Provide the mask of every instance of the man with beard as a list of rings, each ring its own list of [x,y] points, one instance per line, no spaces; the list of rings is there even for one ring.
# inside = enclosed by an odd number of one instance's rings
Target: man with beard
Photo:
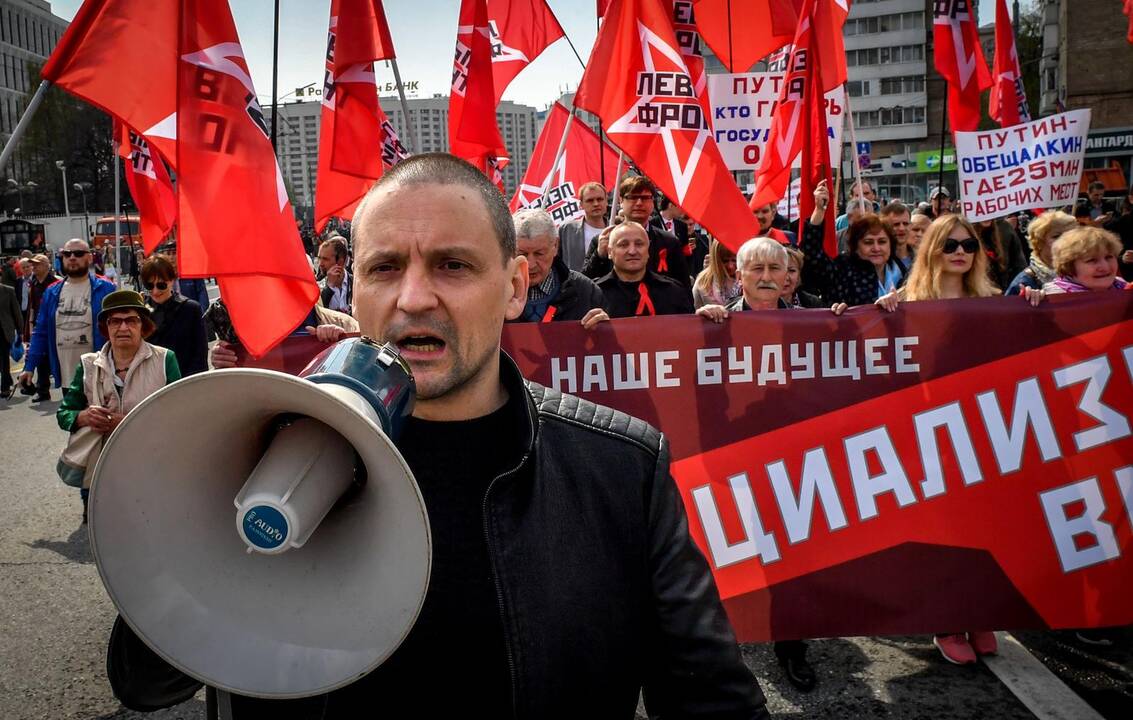
[[[373,672],[326,696],[277,702],[232,696],[234,720],[267,716],[343,720],[381,715],[391,717],[634,718],[642,690],[647,713],[656,717],[761,720],[769,717],[759,687],[743,663],[706,562],[689,535],[687,518],[670,472],[668,442],[655,428],[621,413],[526,381],[500,346],[503,323],[520,317],[528,298],[527,258],[517,255],[515,228],[502,195],[479,170],[451,155],[415,155],[388,170],[361,202],[354,217],[355,314],[364,335],[396,345],[416,380],[416,403],[397,444],[422,493],[431,529],[432,567],[423,607],[403,643]],[[108,675],[125,706],[153,710],[191,697],[201,687],[129,637],[122,622],[109,650]],[[452,671],[438,684],[438,658]]]
[[[44,293],[39,308],[30,346],[19,382],[26,387],[31,383],[33,372],[44,358],[48,359],[56,387],[68,386],[84,353],[100,351],[106,342],[95,321],[101,309],[103,298],[116,289],[113,283],[94,274],[91,270],[92,257],[88,243],[84,240],[75,238],[67,241],[60,253],[65,281],[50,286]],[[34,401],[50,400],[50,392],[42,386]]]
[[[618,188],[621,213],[625,220],[632,221],[647,229],[649,251],[648,270],[669,277],[691,291],[691,279],[683,246],[674,234],[649,223],[654,211],[655,187],[649,179],[641,176],[631,176],[622,181]],[[604,232],[592,240],[582,272],[592,279],[602,278],[612,272],[613,266],[609,253],[609,232]]]

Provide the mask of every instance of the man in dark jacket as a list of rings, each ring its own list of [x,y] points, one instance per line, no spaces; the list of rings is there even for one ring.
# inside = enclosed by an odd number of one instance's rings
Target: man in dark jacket
[[[541,209],[519,210],[513,217],[517,244],[517,254],[526,258],[528,265],[528,294],[524,312],[516,321],[532,322],[577,321],[588,329],[609,318],[605,310],[602,292],[592,280],[577,272],[568,269],[562,257],[558,253],[559,241],[551,214]]]
[[[651,181],[641,176],[630,176],[621,182],[618,189],[622,217],[647,228],[650,249],[649,270],[669,277],[691,290],[691,279],[684,247],[674,234],[656,226],[648,226],[654,210],[655,188]],[[590,278],[601,278],[611,273],[612,267],[608,252],[608,233],[594,237],[589,248],[582,272]]]
[[[418,398],[398,445],[421,490],[431,527],[432,569],[424,605],[410,634],[383,665],[350,685],[321,698],[271,703],[234,696],[233,717],[316,717],[332,720],[380,715],[392,717],[633,718],[642,687],[648,712],[658,717],[767,719],[764,697],[741,658],[704,557],[691,540],[681,500],[669,472],[668,444],[659,432],[637,419],[524,381],[514,363],[499,350],[502,324],[522,314],[527,298],[527,260],[516,256],[514,228],[502,195],[478,169],[449,155],[421,154],[390,168],[362,201],[352,222],[356,256],[355,315],[364,334],[396,345],[413,370]],[[120,631],[109,652],[117,696],[127,705],[167,706],[200,688],[171,667],[140,652],[123,658],[130,633]]]
[[[613,267],[612,272],[597,281],[598,287],[602,290],[610,317],[617,318],[694,313],[694,307],[689,289],[670,278],[648,270],[648,261],[651,254],[649,237],[644,228],[635,222],[629,221],[616,227],[609,235],[609,252]]]

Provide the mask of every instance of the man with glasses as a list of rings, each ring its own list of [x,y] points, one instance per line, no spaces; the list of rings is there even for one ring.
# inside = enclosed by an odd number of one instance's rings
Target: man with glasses
[[[75,238],[67,241],[60,254],[65,280],[50,286],[43,294],[23,371],[19,379],[21,385],[28,386],[31,382],[33,372],[45,357],[49,360],[56,387],[69,385],[84,353],[99,351],[106,341],[94,320],[101,310],[103,299],[116,289],[113,283],[94,274],[90,269],[92,258],[88,242]],[[41,386],[34,400],[38,402],[50,400],[50,390]]]
[[[691,293],[691,279],[683,246],[676,236],[658,226],[649,224],[654,211],[655,187],[649,179],[641,176],[629,176],[619,184],[620,213],[624,220],[633,221],[646,228],[649,240],[648,270],[670,277]],[[611,273],[613,268],[609,253],[609,228],[600,235],[592,240],[583,269],[583,274],[594,279],[602,278]]]

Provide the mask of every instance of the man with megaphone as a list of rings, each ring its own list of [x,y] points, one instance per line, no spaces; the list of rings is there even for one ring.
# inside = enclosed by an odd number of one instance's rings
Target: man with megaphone
[[[669,470],[668,443],[655,428],[621,413],[525,381],[513,361],[500,350],[502,325],[524,312],[529,278],[506,203],[495,187],[474,167],[447,154],[426,154],[409,158],[388,171],[363,200],[353,219],[355,316],[364,335],[393,345],[411,368],[418,398],[397,445],[423,496],[431,532],[432,563],[427,592],[412,629],[382,665],[333,692],[296,700],[231,697],[231,717],[361,718],[378,717],[634,717],[641,689],[649,712],[660,717],[767,718],[763,694],[742,660],[705,560],[688,535],[686,516]],[[108,668],[117,696],[128,706],[147,710],[190,698],[200,685],[149,651],[121,622],[111,642]],[[346,599],[338,587],[308,586],[297,580],[265,587],[262,604],[296,593],[309,597],[327,635],[369,632],[338,608]],[[357,557],[357,548],[342,546],[352,573],[365,573],[383,558]],[[269,668],[280,659],[268,655],[259,661]],[[384,602],[380,591],[371,599],[375,608]]]

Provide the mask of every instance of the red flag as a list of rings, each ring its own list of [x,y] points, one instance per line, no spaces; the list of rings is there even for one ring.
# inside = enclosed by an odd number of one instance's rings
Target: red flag
[[[1133,0],[1124,0],[1124,4],[1123,11],[1125,15],[1129,17],[1129,24],[1127,32],[1127,39],[1129,43],[1133,44]]]
[[[382,173],[383,124],[386,118],[379,105],[374,73],[374,61],[393,57],[393,49],[380,0],[332,0],[328,36],[315,199],[315,230],[321,232],[332,216],[351,217],[359,201]]]
[[[733,249],[758,233],[758,225],[743,199],[715,144],[703,106],[674,32],[672,6],[661,0],[624,0],[612,4],[599,33],[575,99],[576,105],[599,116],[612,143],[623,150],[660,190],[721,241]]]
[[[827,119],[826,100],[821,81],[827,48],[815,32],[808,39],[809,52],[804,73],[804,119],[799,198],[799,237],[801,238],[805,223],[815,207],[814,190],[824,180],[833,198],[833,186],[829,139],[830,130]],[[833,218],[828,218],[823,225],[825,253],[831,257],[838,255],[838,241]]]
[[[612,0],[596,0],[596,6],[597,16],[600,18],[604,17],[609,6]]]
[[[989,114],[1002,128],[1031,121],[1020,65],[1017,54],[1015,35],[1005,0],[997,0],[995,32],[995,53],[993,67],[993,76],[994,82],[991,88],[989,102]]]
[[[528,169],[510,204],[512,212],[524,207],[541,207],[551,214],[557,226],[582,216],[583,211],[579,203],[578,192],[583,184],[606,177],[606,190],[610,191],[616,186],[617,154],[602,142],[590,127],[576,118],[570,126],[563,155],[557,167],[553,165],[569,113],[563,105],[556,103],[550,111],[536,144]],[[547,192],[541,196],[544,186]]]
[[[980,119],[980,95],[993,84],[979,41],[978,30],[970,0],[937,0],[933,3],[934,21],[934,60],[937,71],[948,81],[948,113],[952,132],[977,130]]]
[[[849,0],[815,0],[812,21],[814,37],[812,41],[821,47],[824,60],[822,71],[822,85],[824,92],[844,84],[847,79],[847,68],[843,37],[843,28],[849,12]],[[792,0],[801,17],[802,9],[809,0]]]
[[[487,5],[492,51],[492,63],[496,103],[498,104],[504,92],[513,79],[550,45],[565,35],[555,16],[544,0],[489,0]]]
[[[724,65],[733,73],[747,72],[754,64],[792,40],[797,25],[796,9],[791,0],[759,0],[744,2],[733,0],[694,0],[696,21],[701,36]]]
[[[122,123],[116,122],[115,134],[119,143],[119,154],[125,161],[125,178],[131,194],[139,211],[139,220],[143,247],[146,254],[151,253],[170,232],[176,219],[177,201],[169,175],[161,158],[149,145],[145,138]]]
[[[146,0],[87,0],[81,6],[42,70],[42,77],[136,128],[168,159],[174,158],[178,12],[176,4]]]
[[[502,190],[502,177],[500,172],[508,162],[507,151],[499,131],[496,115],[496,98],[492,69],[492,45],[486,4],[486,0],[462,0],[460,12],[449,106],[449,125],[450,153],[466,160],[481,170]]]
[[[216,276],[240,341],[254,355],[261,356],[303,322],[318,299],[318,290],[303,250],[285,188],[226,0],[182,0],[177,123],[179,219],[179,262],[182,274],[188,277]]]
[[[708,99],[706,70],[703,57],[702,42],[691,0],[671,0],[673,28],[679,48],[690,76],[711,128],[711,107]]]
[[[813,63],[812,45],[816,43],[814,27],[814,13],[817,0],[807,0],[800,12],[797,28],[785,62],[783,79],[768,138],[756,176],[756,187],[750,203],[752,209],[778,202],[785,194],[789,184],[791,167],[803,148],[811,139],[807,132],[810,122],[807,105],[813,78],[811,74]],[[800,199],[805,195],[805,187],[801,192]]]

